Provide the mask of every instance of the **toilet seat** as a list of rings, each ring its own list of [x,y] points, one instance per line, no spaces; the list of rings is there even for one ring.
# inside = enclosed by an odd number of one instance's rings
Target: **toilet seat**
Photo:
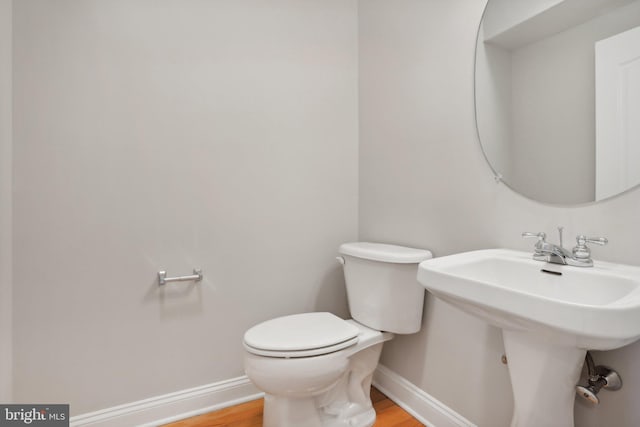
[[[332,353],[354,345],[358,342],[359,328],[350,323],[328,312],[319,312],[317,313],[306,313],[286,316],[266,321],[253,327],[246,332],[244,338],[244,346],[247,351],[255,355],[282,358],[293,358],[317,356]]]

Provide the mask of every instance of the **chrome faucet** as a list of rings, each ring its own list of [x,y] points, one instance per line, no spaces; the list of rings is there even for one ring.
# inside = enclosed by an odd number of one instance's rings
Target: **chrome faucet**
[[[537,238],[538,240],[534,247],[533,259],[545,262],[582,267],[589,267],[593,266],[590,250],[585,243],[592,243],[600,245],[604,245],[608,243],[608,239],[602,237],[596,238],[589,238],[583,235],[576,236],[577,245],[570,251],[562,247],[562,244],[558,245],[546,241],[546,233],[542,232],[536,233],[524,232],[521,237],[530,238]],[[558,227],[560,238],[560,242],[562,242],[562,227]]]

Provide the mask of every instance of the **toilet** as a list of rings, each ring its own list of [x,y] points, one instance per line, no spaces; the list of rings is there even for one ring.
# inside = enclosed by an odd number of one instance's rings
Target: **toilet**
[[[425,290],[416,280],[418,263],[432,257],[430,251],[378,243],[357,242],[341,244],[337,259],[343,265],[348,301],[352,319],[344,320],[330,313],[316,312],[285,316],[263,322],[249,329],[244,336],[245,356],[244,360],[245,372],[254,385],[265,393],[263,427],[366,427],[374,425],[376,416],[369,396],[372,379],[384,342],[392,339],[395,334],[410,334],[420,331]]]

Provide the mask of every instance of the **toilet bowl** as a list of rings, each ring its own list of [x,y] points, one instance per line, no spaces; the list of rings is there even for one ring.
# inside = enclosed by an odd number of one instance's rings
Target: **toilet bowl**
[[[351,320],[344,321],[330,313],[306,313],[283,317],[262,323],[249,330],[245,336],[245,372],[255,385],[265,393],[264,426],[272,427],[369,426],[375,419],[369,395],[373,373],[377,365],[383,342],[391,339],[393,334],[374,330]],[[287,340],[287,334],[298,337],[306,328],[323,337],[325,346],[318,341],[296,346],[295,350],[273,350],[294,341]],[[257,346],[252,338],[259,334],[271,335],[273,345]]]
[[[416,281],[417,263],[432,257],[429,251],[375,243],[349,243],[341,246],[339,259],[344,268],[348,299],[353,319],[344,320],[330,313],[304,313],[281,317],[263,322],[249,329],[244,336],[245,357],[244,362],[246,375],[265,395],[263,427],[370,427],[375,421],[375,414],[369,394],[374,371],[377,366],[384,341],[392,339],[395,333],[413,333],[419,330],[423,310],[424,290]]]

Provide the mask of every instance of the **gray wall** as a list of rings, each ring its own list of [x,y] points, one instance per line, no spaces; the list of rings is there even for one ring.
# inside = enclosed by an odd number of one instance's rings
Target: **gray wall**
[[[357,239],[358,209],[360,238],[429,248],[438,256],[472,249],[502,246],[530,251],[531,242],[519,240],[521,230],[552,232],[561,223],[570,236],[580,232],[610,237],[609,246],[594,249],[595,258],[640,265],[639,240],[640,191],[586,208],[554,208],[530,201],[494,182],[476,139],[473,109],[473,58],[475,33],[485,2],[473,0],[369,0],[360,2],[360,154],[358,160],[357,23],[355,2],[278,0],[275,8],[257,0],[220,2],[129,0],[22,0],[15,5],[15,155],[14,320],[16,400],[65,400],[79,413],[241,375],[241,335],[254,322],[286,313],[326,309],[345,315],[342,277],[333,260],[339,242]],[[499,331],[428,296],[423,330],[419,334],[397,338],[385,346],[383,363],[483,427],[508,426],[512,405],[508,373],[499,360],[503,350]],[[596,361],[614,366],[622,374],[626,387],[614,394],[602,393],[602,404],[592,410],[578,403],[577,426],[636,426],[640,411],[634,403],[640,390],[639,344],[596,355]],[[153,281],[158,268],[180,275],[197,266],[205,268],[205,280],[200,286],[175,286],[160,292]],[[361,201],[358,206],[358,161]]]
[[[566,234],[571,238],[578,233],[609,236],[610,245],[592,250],[596,259],[640,265],[639,239],[640,191],[634,191],[621,197],[594,205],[572,208],[551,207],[525,199],[501,184],[495,183],[481,153],[474,126],[473,101],[473,65],[475,34],[485,2],[473,0],[400,0],[396,1],[371,0],[360,3],[360,134],[360,239],[392,242],[430,249],[438,256],[480,248],[499,247],[531,250],[532,243],[519,238],[522,231],[545,231],[552,236],[557,225],[564,225]],[[385,346],[382,363],[481,426],[492,427],[508,425],[512,408],[510,386],[506,367],[499,362],[503,349],[499,331],[428,296],[423,331],[413,336],[399,337]],[[596,361],[617,368],[625,382],[624,388],[616,393],[601,392],[602,403],[593,409],[578,402],[576,420],[579,427],[617,426],[632,427],[640,421],[640,409],[635,403],[640,392],[640,343],[622,349],[595,354]]]
[[[195,0],[21,0],[14,3],[14,185],[14,346],[15,400],[70,402],[74,415],[242,375],[242,334],[252,324],[280,315],[319,309],[347,315],[342,274],[334,258],[339,243],[357,239],[358,145],[357,110],[357,1],[236,0],[203,2]],[[205,280],[199,285],[177,284],[158,289],[155,272],[165,268],[170,275],[189,274],[194,267],[204,268]]]
[[[11,74],[12,70],[12,0],[0,0],[0,344],[0,402],[11,402],[12,388],[12,264],[11,258],[12,230],[11,220],[12,212],[11,182],[12,178],[12,88]]]

